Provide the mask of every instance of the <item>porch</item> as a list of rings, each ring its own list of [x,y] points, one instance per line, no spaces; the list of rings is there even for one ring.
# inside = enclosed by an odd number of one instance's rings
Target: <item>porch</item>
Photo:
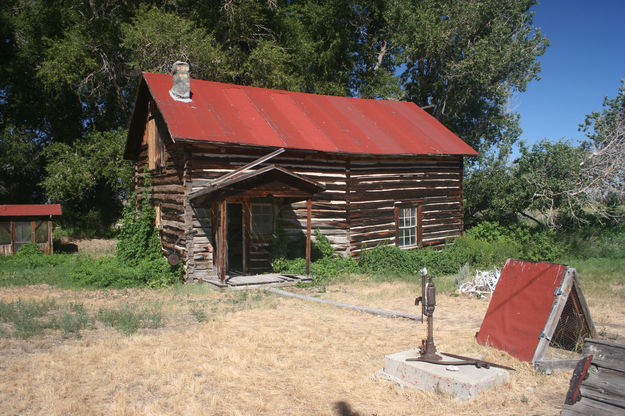
[[[271,241],[279,234],[278,217],[282,208],[298,201],[306,201],[306,218],[305,233],[306,275],[310,274],[310,251],[312,198],[325,189],[323,184],[276,165],[268,165],[255,170],[250,169],[285,150],[280,149],[253,162],[207,183],[187,195],[186,207],[191,208],[187,225],[197,224],[188,245],[187,278],[208,282],[217,287],[251,287],[265,285],[285,285],[310,280],[309,277],[271,273],[263,274],[270,269]]]
[[[289,274],[269,273],[265,274],[253,275],[234,274],[226,275],[224,282],[217,278],[205,278],[200,280],[219,289],[242,290],[281,286],[287,286],[294,285],[301,282],[309,282],[312,280],[310,276]]]

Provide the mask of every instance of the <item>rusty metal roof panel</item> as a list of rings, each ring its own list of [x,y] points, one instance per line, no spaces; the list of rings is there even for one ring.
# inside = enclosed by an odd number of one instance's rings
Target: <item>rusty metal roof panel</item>
[[[476,151],[414,103],[408,102],[351,98],[275,90],[191,79],[192,102],[175,101],[169,93],[172,85],[172,77],[166,74],[144,73],[143,77],[168,127],[173,139],[230,144],[275,147],[336,153],[386,155],[477,155]]]
[[[18,204],[13,205],[0,205],[0,217],[21,216],[38,216],[61,215],[62,210],[60,204]]]

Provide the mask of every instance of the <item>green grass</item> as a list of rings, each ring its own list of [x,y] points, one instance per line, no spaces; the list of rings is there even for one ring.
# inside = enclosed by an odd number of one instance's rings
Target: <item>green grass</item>
[[[584,291],[593,294],[598,294],[615,295],[625,300],[625,258],[590,258],[586,259],[572,258],[570,259],[564,259],[563,263],[576,268],[579,277]]]
[[[189,309],[190,314],[198,321],[196,322],[203,322],[207,321],[208,317],[208,316],[204,308],[200,305],[195,304],[197,305],[192,305]]]
[[[56,254],[54,255],[42,255],[25,258],[19,258],[15,256],[0,257],[0,287],[32,285],[39,284],[47,284],[62,288],[74,288],[82,286],[72,278],[72,274],[79,265],[81,261],[87,261],[84,256],[80,256],[65,254]]]
[[[139,309],[134,305],[124,305],[117,308],[100,308],[97,314],[97,319],[106,325],[114,328],[127,335],[132,334],[143,328],[156,329],[164,326],[165,322],[160,304],[153,304]]]
[[[79,337],[80,331],[90,325],[90,319],[82,304],[59,305],[55,299],[33,300],[19,300],[14,302],[6,302],[0,301],[0,322],[7,324],[8,328],[4,328],[0,335],[7,337],[13,337],[25,339],[37,336],[43,335],[45,330],[60,330],[65,334],[72,334]]]
[[[143,328],[158,328],[163,327],[165,323],[160,304],[154,304],[139,308],[132,305],[124,305],[117,308],[101,308],[94,316],[90,316],[82,304],[78,303],[61,304],[52,298],[41,300],[18,300],[14,302],[0,302],[0,337],[11,337],[23,339],[44,335],[46,331],[59,331],[66,335],[70,335],[80,338],[82,330],[94,327],[96,320],[127,335],[134,333]]]

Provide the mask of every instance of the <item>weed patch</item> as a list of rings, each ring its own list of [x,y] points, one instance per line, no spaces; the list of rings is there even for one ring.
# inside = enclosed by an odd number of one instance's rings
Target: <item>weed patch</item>
[[[55,299],[33,300],[20,300],[13,302],[0,302],[0,322],[8,324],[4,329],[2,336],[11,336],[24,339],[42,335],[46,329],[57,330],[62,330],[64,334],[72,334],[79,337],[80,331],[88,326],[90,321],[87,313],[82,304],[58,305]],[[11,326],[14,331],[9,331]]]
[[[207,321],[208,317],[207,313],[206,312],[202,306],[198,305],[194,305],[190,307],[189,311],[192,316],[199,322],[201,323]]]
[[[132,305],[124,305],[117,308],[99,308],[97,315],[97,319],[104,324],[114,328],[127,335],[132,334],[143,328],[154,329],[159,328],[164,326],[164,319],[160,305],[153,305],[140,309],[138,309]]]

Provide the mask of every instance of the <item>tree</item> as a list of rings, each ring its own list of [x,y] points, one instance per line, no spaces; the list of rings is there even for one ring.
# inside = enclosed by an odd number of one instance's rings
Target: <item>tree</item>
[[[492,144],[517,140],[517,116],[505,110],[509,96],[537,77],[539,67],[535,58],[544,52],[547,42],[532,24],[533,0],[431,1],[395,0],[212,0],[200,2],[188,0],[128,0],[121,2],[106,0],[18,0],[0,3],[0,131],[19,131],[3,135],[8,140],[23,141],[22,151],[32,152],[29,157],[14,159],[15,171],[29,172],[29,160],[41,161],[31,176],[52,175],[42,183],[48,195],[42,194],[34,184],[27,195],[18,195],[16,188],[5,187],[5,197],[16,202],[40,202],[76,194],[78,189],[94,189],[103,184],[91,163],[82,163],[81,148],[92,145],[92,134],[116,134],[127,126],[140,71],[169,71],[174,60],[189,60],[193,77],[242,84],[326,94],[411,100],[422,106],[475,148],[485,150]],[[97,190],[106,201],[121,196],[116,188],[106,185]],[[66,187],[53,177],[64,170],[76,173]],[[94,199],[72,197],[72,204],[92,204]],[[10,183],[8,171],[0,171],[0,182]],[[85,205],[74,212],[90,212]],[[61,169],[61,162],[75,165]]]
[[[41,156],[42,144],[25,131],[12,126],[7,126],[0,133],[0,203],[7,204],[23,203],[43,200],[43,191],[39,185],[44,175],[43,166],[43,160]]]
[[[536,58],[545,52],[548,42],[532,24],[534,0],[440,1],[405,1],[397,0],[391,2],[387,13],[388,25],[394,29],[391,39],[396,51],[398,64],[404,69],[401,74],[406,98],[426,109],[446,126],[475,148],[481,150],[512,137],[516,140],[518,133],[518,124],[515,113],[508,112],[506,106],[512,93],[524,91],[528,82],[538,77],[540,66]]]
[[[581,192],[589,192],[593,199],[604,203],[604,208],[600,212],[606,216],[618,214],[610,211],[613,206],[625,203],[625,80],[623,80],[615,99],[605,98],[602,112],[595,112],[587,116],[585,122],[580,128],[587,133],[589,140],[586,145],[589,150],[581,168],[582,174],[586,179],[585,184],[579,188]]]
[[[481,220],[515,222],[520,214],[548,228],[558,228],[569,218],[579,225],[592,220],[601,221],[606,219],[619,221],[624,217],[625,186],[625,81],[614,99],[605,98],[603,111],[589,114],[580,128],[587,133],[588,140],[576,145],[563,141],[552,142],[545,139],[529,148],[521,143],[519,158],[509,164],[505,151],[500,152],[498,158],[481,155],[481,165],[470,171],[465,184],[465,213],[467,225]]]
[[[531,149],[523,145],[521,147],[521,156],[517,161],[512,173],[516,177],[520,179],[525,195],[525,206],[518,212],[550,228],[557,228],[564,215],[580,219],[585,209],[594,208],[593,200],[584,189],[586,180],[582,171],[582,165],[587,153],[583,146],[575,146],[565,141],[551,142],[546,139],[534,145]]]
[[[47,175],[41,183],[48,197],[54,202],[62,203],[64,210],[61,222],[67,226],[90,232],[106,232],[113,223],[119,218],[122,208],[121,200],[127,196],[133,187],[131,162],[123,160],[123,155],[126,131],[99,132],[94,130],[87,134],[84,141],[77,141],[71,146],[61,142],[48,145],[44,152],[47,160],[46,171]]]

